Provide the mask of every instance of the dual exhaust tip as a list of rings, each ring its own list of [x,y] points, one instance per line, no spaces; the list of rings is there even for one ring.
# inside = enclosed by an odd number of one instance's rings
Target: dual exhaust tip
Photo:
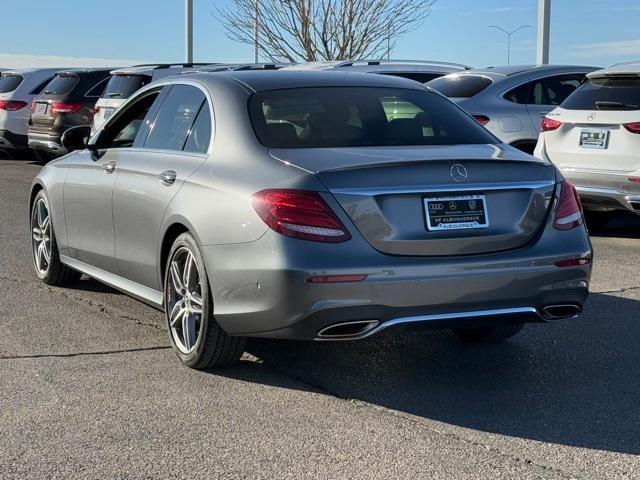
[[[358,320],[338,323],[325,327],[318,331],[316,338],[319,340],[345,340],[363,338],[374,332],[380,324],[380,320]],[[538,316],[545,320],[558,320],[575,318],[582,313],[582,307],[576,304],[556,304],[546,306],[537,312]]]

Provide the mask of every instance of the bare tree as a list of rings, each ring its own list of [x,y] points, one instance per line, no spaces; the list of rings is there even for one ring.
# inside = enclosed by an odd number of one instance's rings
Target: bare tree
[[[214,16],[224,24],[226,34],[230,39],[247,44],[260,46],[260,54],[272,61],[290,61],[341,60],[363,58],[380,58],[390,53],[400,36],[417,27],[429,16],[432,7],[437,0],[231,0],[231,6],[222,9],[214,6]]]

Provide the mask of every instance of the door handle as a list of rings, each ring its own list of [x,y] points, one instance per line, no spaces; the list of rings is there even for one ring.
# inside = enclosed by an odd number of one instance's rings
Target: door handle
[[[115,171],[116,167],[116,162],[114,161],[110,161],[103,164],[102,167],[107,173],[112,173]]]
[[[164,184],[169,185],[173,184],[175,182],[177,175],[175,171],[173,170],[166,170],[159,174],[158,177]]]

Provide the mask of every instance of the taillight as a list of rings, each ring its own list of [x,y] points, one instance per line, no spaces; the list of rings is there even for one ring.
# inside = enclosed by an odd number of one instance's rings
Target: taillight
[[[253,195],[252,204],[255,210],[264,222],[273,230],[286,236],[302,239],[323,242],[343,242],[352,238],[346,228],[319,194],[311,191],[297,190],[263,190]]]
[[[28,105],[27,102],[21,101],[12,101],[0,100],[0,109],[10,111],[16,111],[21,109]]]
[[[584,222],[581,204],[578,194],[575,188],[571,183],[565,181],[561,183],[561,187],[558,204],[553,223],[553,228],[560,230],[568,230],[580,225]]]
[[[474,114],[473,117],[479,124],[483,126],[487,124],[490,120],[490,118],[489,117],[484,115]]]
[[[53,102],[51,105],[51,109],[52,113],[74,113],[80,110],[84,106],[81,104],[73,103]]]
[[[582,266],[590,264],[590,259],[588,258],[575,258],[573,259],[569,259],[557,261],[554,262],[555,266],[560,267],[565,267]]]
[[[542,118],[540,127],[543,132],[557,130],[562,124],[563,123],[559,121],[554,119],[549,118],[545,116],[545,117]]]
[[[640,134],[640,122],[633,122],[629,123],[623,124],[624,128],[630,132],[636,134]]]

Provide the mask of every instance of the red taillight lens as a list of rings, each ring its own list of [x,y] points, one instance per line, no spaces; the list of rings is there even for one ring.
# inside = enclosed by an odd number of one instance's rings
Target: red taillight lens
[[[253,207],[264,222],[273,230],[286,236],[313,241],[334,243],[348,241],[351,237],[346,228],[319,194],[311,191],[295,190],[263,190],[253,195],[252,200]]]
[[[74,113],[78,111],[83,107],[82,104],[70,103],[56,102],[51,103],[51,109],[52,113]]]
[[[563,123],[559,121],[554,119],[549,118],[545,116],[545,117],[542,118],[540,127],[543,132],[557,130],[562,124]]]
[[[10,101],[0,100],[0,109],[10,111],[16,111],[21,109],[28,105],[27,102],[21,101]]]
[[[473,117],[479,124],[483,126],[487,124],[490,120],[489,116],[481,115],[474,114]]]
[[[640,122],[633,122],[629,123],[623,124],[624,128],[628,131],[635,134],[640,134]]]
[[[575,188],[571,183],[564,181],[562,183],[557,207],[553,224],[554,228],[560,230],[568,230],[583,224],[584,221],[582,209],[578,194]]]
[[[590,259],[586,258],[574,258],[576,259],[572,259],[562,260],[554,262],[555,266],[559,267],[563,267],[582,266],[587,265],[590,263]]]

